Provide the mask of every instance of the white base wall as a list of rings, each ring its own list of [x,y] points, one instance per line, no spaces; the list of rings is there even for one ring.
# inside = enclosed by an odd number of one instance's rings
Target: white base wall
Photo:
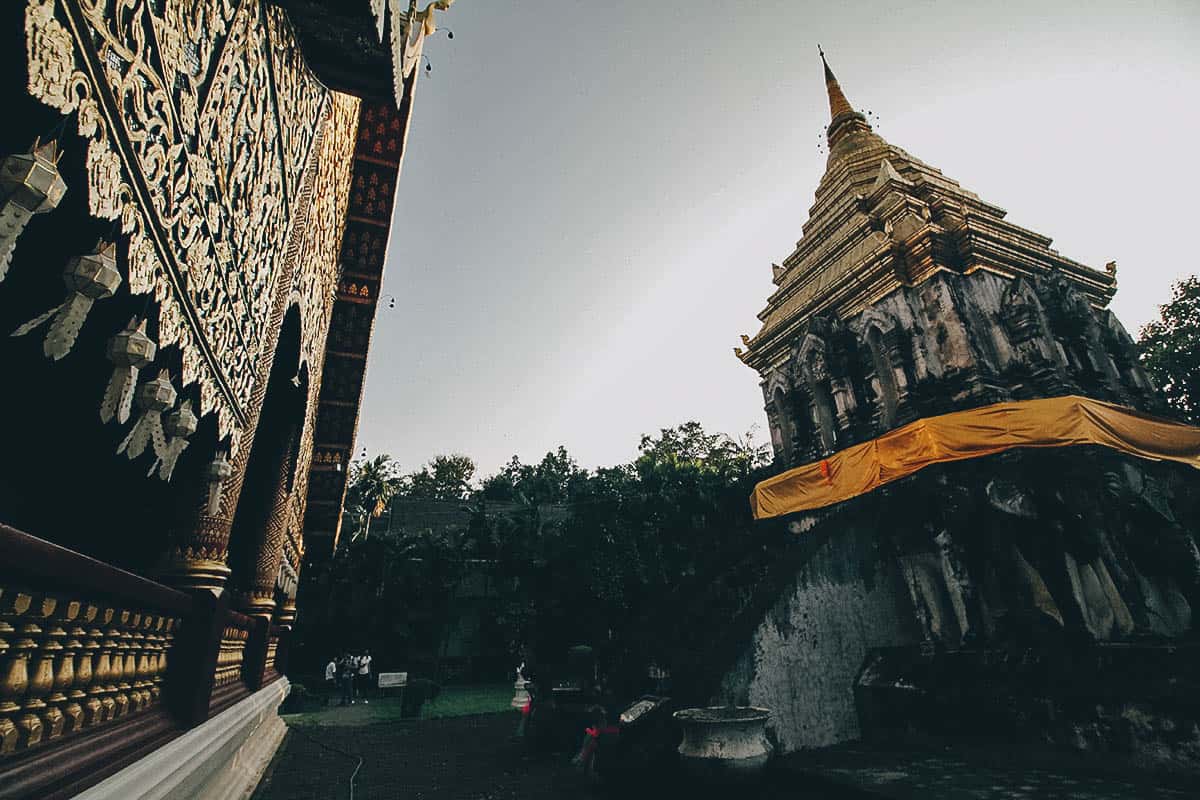
[[[822,747],[858,738],[860,731],[852,684],[869,649],[914,642],[915,625],[903,581],[894,568],[880,563],[871,575],[864,574],[863,561],[871,561],[868,533],[848,529],[829,538],[800,570],[793,585],[762,620],[750,642],[723,681],[716,700],[720,703],[766,707],[772,712],[768,725],[782,754],[805,748]]]
[[[286,678],[280,679],[77,796],[77,800],[242,800],[251,795],[286,732],[286,726],[278,715],[278,708],[289,692],[290,685]]]

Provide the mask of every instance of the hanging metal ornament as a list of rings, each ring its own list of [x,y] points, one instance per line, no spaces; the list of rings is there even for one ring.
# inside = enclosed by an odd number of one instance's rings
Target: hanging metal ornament
[[[68,187],[58,171],[57,163],[60,156],[55,140],[40,145],[40,140],[35,140],[29,152],[10,155],[0,163],[0,282],[5,278],[19,237],[34,214],[50,212],[58,205]]]
[[[123,453],[131,460],[137,458],[145,451],[148,444],[152,444],[155,455],[161,458],[166,450],[166,442],[160,415],[175,403],[177,393],[171,383],[168,371],[164,368],[155,379],[146,382],[138,389],[137,399],[142,415],[117,449],[118,454]]]
[[[228,460],[227,453],[220,450],[214,457],[213,461],[209,464],[206,475],[209,486],[206,512],[207,516],[215,516],[219,513],[224,481],[232,475],[233,469]]]
[[[122,281],[116,266],[116,243],[100,240],[93,252],[70,259],[64,272],[64,281],[71,293],[63,304],[46,312],[16,329],[12,336],[22,336],[54,317],[45,339],[43,348],[46,356],[57,360],[69,353],[75,342],[82,325],[94,302],[112,296]]]
[[[115,419],[122,425],[128,420],[140,369],[151,363],[156,355],[157,346],[146,333],[146,320],[134,317],[123,330],[110,339],[107,346],[107,356],[115,366],[100,407],[100,418],[105,424]]]
[[[192,401],[184,401],[179,408],[167,415],[163,421],[163,429],[168,439],[162,453],[158,455],[147,476],[151,476],[157,470],[161,479],[169,482],[179,456],[188,445],[187,438],[197,430],[198,420],[192,410]]]

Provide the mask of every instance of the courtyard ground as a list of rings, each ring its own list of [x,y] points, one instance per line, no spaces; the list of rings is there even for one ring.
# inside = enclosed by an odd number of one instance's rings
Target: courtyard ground
[[[594,787],[561,756],[532,755],[514,737],[519,715],[507,707],[511,687],[474,687],[445,690],[419,719],[399,719],[396,701],[375,702],[288,717],[289,733],[254,795],[254,800],[326,800],[349,797],[352,775],[356,800],[547,800],[554,798],[619,798],[623,800],[664,800],[707,796],[756,800],[814,800],[838,798],[994,800],[1181,800],[1196,796],[1184,782],[1145,775],[1123,775],[1054,759],[1031,760],[1026,756],[921,750],[886,751],[850,745],[777,759],[762,786],[751,792],[746,786],[733,791],[688,785],[669,769],[630,786]]]
[[[283,719],[291,726],[347,727],[397,721],[401,720],[401,700],[397,690],[389,690],[389,697],[372,696],[368,703],[359,702],[344,706],[335,703],[324,709],[296,714],[284,714]],[[494,713],[511,710],[510,704],[513,694],[512,684],[445,687],[436,698],[422,706],[420,719],[432,719]]]

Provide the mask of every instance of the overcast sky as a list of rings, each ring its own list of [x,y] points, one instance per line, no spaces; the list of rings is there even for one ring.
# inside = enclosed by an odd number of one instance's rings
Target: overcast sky
[[[464,452],[488,475],[514,454],[530,462],[561,443],[587,468],[630,460],[641,435],[694,418],[711,430],[736,434],[765,421],[757,375],[732,355],[740,333],[753,334],[772,284],[770,263],[788,256],[800,234],[826,159],[817,150],[829,112],[816,45],[820,41],[852,104],[879,117],[878,133],[1009,212],[1009,220],[1049,236],[1064,255],[1097,268],[1117,260],[1119,288],[1113,307],[1131,333],[1157,313],[1174,280],[1198,270],[1192,248],[1200,190],[1200,2],[1008,2],[812,3],[795,0],[461,0],[439,19],[456,37],[439,33],[426,46],[434,72],[420,83],[397,201],[383,291],[396,297],[395,309],[381,305],[372,344],[357,448],[392,454],[408,471],[439,453]]]

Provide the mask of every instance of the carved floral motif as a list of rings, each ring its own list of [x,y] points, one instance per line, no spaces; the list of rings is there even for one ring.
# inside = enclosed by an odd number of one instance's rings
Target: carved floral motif
[[[295,290],[299,297],[302,324],[301,361],[307,365],[309,377],[306,413],[300,442],[285,538],[288,544],[283,554],[295,573],[299,571],[303,546],[302,537],[309,471],[312,456],[325,347],[338,281],[338,269],[350,190],[359,100],[343,95],[335,95],[331,107],[331,114],[320,142],[319,165],[312,194],[312,203],[300,263],[315,267],[297,275]],[[331,135],[347,131],[350,135]]]
[[[306,70],[283,12],[258,0],[29,0],[26,19],[29,92],[63,114],[78,112],[78,133],[90,139],[86,161],[90,212],[99,218],[118,219],[129,240],[129,287],[134,294],[152,294],[159,305],[159,345],[176,345],[183,354],[182,384],[199,384],[201,414],[217,413],[220,433],[236,452],[270,334],[271,299],[278,280],[291,280],[285,261],[299,188],[323,119],[332,118],[340,134],[329,139],[353,143],[355,100],[333,95]],[[310,264],[302,262],[308,281],[322,284],[333,279]],[[321,268],[336,274],[336,261],[322,261]],[[324,217],[317,215],[325,226],[341,223]]]

